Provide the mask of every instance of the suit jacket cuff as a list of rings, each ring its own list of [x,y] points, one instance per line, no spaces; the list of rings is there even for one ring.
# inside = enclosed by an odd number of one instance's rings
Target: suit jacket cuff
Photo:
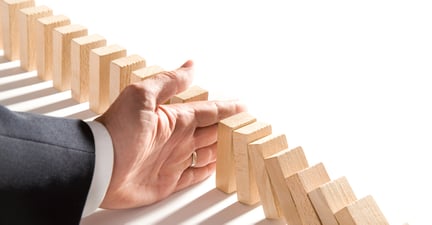
[[[100,123],[96,121],[89,121],[87,123],[93,132],[95,145],[95,167],[91,184],[83,212],[82,217],[86,217],[94,212],[98,209],[104,198],[109,185],[112,173],[113,167],[113,160],[114,156],[112,140],[106,128]]]

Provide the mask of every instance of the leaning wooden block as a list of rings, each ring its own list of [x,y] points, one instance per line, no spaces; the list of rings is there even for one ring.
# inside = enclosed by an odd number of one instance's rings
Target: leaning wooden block
[[[86,27],[80,25],[72,24],[74,25],[69,25],[58,27],[53,30],[53,85],[57,90],[63,91],[71,89],[71,79],[72,75],[71,66],[71,42],[73,38],[81,37],[87,35],[88,31]]]
[[[100,114],[106,111],[110,104],[109,99],[109,74],[111,61],[126,56],[126,49],[120,46],[116,45],[112,45],[108,46],[102,47],[91,50],[90,55],[90,72],[89,101],[90,109],[94,112]]]
[[[71,44],[71,86],[72,98],[79,102],[83,102],[88,101],[89,97],[89,80],[90,54],[91,50],[97,48],[102,47],[106,45],[106,39],[99,35],[93,34],[94,35],[85,36],[72,39]]]
[[[266,218],[273,219],[280,218],[280,207],[269,176],[265,167],[264,159],[270,156],[280,152],[288,148],[287,140],[285,135],[282,134],[278,135],[272,134],[257,140],[253,142],[248,145],[248,149],[251,161],[251,163],[254,167],[254,171],[258,188],[260,198]]]
[[[146,67],[133,71],[131,76],[130,79],[130,83],[133,83],[142,81],[155,75],[164,71],[165,70],[161,67],[156,65],[154,65]]]
[[[181,103],[183,103],[195,101],[199,101],[208,100],[209,93],[208,92],[208,91],[198,86],[194,86],[190,87],[186,90],[185,91],[174,96],[170,99],[170,104]]]
[[[251,163],[249,159],[248,144],[259,139],[269,135],[272,133],[271,125],[263,122],[258,121],[235,130],[233,134],[233,148],[235,164],[235,172],[237,191],[237,197],[239,202],[249,205],[257,204],[260,200],[258,191],[254,171],[253,173],[254,167]]]
[[[217,149],[216,174],[216,187],[220,190],[226,193],[232,193],[236,191],[235,166],[234,156],[233,149],[233,131],[239,128],[255,122],[256,118],[246,112],[243,112],[224,119],[219,122],[217,134],[218,134]]]
[[[56,15],[54,16],[45,17],[37,19],[36,26],[36,47],[37,67],[38,77],[44,80],[51,80],[53,76],[53,32],[54,28],[70,24],[70,19],[63,15]]]
[[[51,16],[53,12],[49,7],[45,6],[35,6],[37,7],[24,8],[20,10],[19,17],[20,41],[20,66],[24,69],[28,71],[36,70],[36,44],[37,46],[36,37],[36,23],[37,19],[45,17]]]
[[[293,199],[297,207],[303,225],[320,225],[321,223],[319,218],[308,196],[308,193],[331,180],[323,164],[320,163],[313,166],[303,170],[287,178],[286,179],[286,184],[290,189]]]
[[[389,224],[387,220],[379,208],[373,197],[370,195],[358,200],[343,208],[340,211],[336,212],[335,216],[340,225],[359,225],[372,224],[387,225]]]
[[[125,87],[131,83],[131,76],[132,72],[138,69],[145,67],[146,63],[145,59],[138,55],[132,55],[117,59],[112,61],[110,65],[110,103],[114,102],[114,101]]]
[[[308,194],[311,201],[323,225],[337,225],[339,224],[335,218],[334,214],[343,208],[357,200],[357,199],[346,177],[342,177],[335,180],[325,184],[312,191]]]
[[[300,171],[305,169],[309,167],[307,159],[302,148],[301,147],[297,147],[293,149],[287,149],[265,158],[265,166],[267,170],[278,201],[280,205],[280,210],[287,224],[292,225],[302,224],[296,205],[293,200],[291,192],[285,181],[286,178],[291,176]]]
[[[20,9],[31,7],[35,5],[35,2],[32,0],[4,0],[0,2],[0,11],[2,27],[3,42],[4,56],[9,60],[18,60],[20,52],[20,41],[19,20],[18,15]]]

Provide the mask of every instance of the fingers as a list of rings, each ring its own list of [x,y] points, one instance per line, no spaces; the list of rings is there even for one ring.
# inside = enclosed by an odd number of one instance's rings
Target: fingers
[[[173,71],[169,71],[160,73],[152,77],[141,82],[144,87],[144,89],[151,90],[153,95],[156,99],[156,104],[158,105],[164,103],[169,100],[172,96],[185,90],[192,83],[193,79],[193,62],[189,60],[190,61],[185,62],[181,67]]]
[[[212,124],[218,123],[220,120],[241,112],[246,110],[246,107],[238,101],[214,101],[212,102],[206,102],[205,104],[199,105],[194,109],[196,122],[197,122],[197,127],[201,127],[208,126]]]
[[[190,168],[186,169],[179,180],[175,191],[178,191],[197,183],[198,183],[209,177],[215,171],[216,167],[216,163],[212,163],[204,167]]]

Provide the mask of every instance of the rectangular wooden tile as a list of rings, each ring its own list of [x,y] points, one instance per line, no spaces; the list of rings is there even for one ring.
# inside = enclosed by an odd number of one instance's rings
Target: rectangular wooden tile
[[[188,89],[174,96],[170,99],[170,104],[181,103],[183,103],[195,101],[203,101],[208,100],[209,95],[208,91],[196,85],[189,87]]]
[[[255,122],[256,118],[246,112],[243,112],[224,119],[219,122],[218,127],[217,155],[216,168],[216,187],[220,190],[226,193],[232,193],[236,191],[235,165],[233,149],[233,131],[239,128]]]
[[[335,216],[340,225],[361,225],[370,224],[389,225],[387,220],[378,206],[376,202],[372,196],[369,195],[356,201],[336,212]]]
[[[45,17],[52,16],[53,12],[49,7],[42,5],[28,8],[24,8],[20,10],[19,14],[19,18],[20,40],[20,67],[28,71],[36,70],[37,67],[36,62],[36,47],[37,43],[36,38],[36,23],[37,19]]]
[[[235,130],[233,134],[233,148],[235,164],[235,172],[237,191],[237,197],[239,202],[249,205],[257,204],[260,200],[254,171],[254,165],[251,164],[248,149],[248,144],[254,141],[264,137],[271,134],[272,130],[271,125],[260,121],[255,122]]]
[[[85,102],[89,100],[89,92],[90,54],[91,50],[97,48],[105,46],[107,42],[105,38],[97,34],[93,34],[91,35],[85,36],[72,39],[71,44],[71,86],[72,98],[79,102]]]

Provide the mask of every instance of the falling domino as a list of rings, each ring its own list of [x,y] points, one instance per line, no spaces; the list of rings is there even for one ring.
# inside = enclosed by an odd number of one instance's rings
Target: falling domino
[[[37,19],[36,28],[36,40],[37,44],[36,49],[37,63],[37,67],[38,77],[44,80],[52,80],[53,76],[53,29],[57,27],[68,25],[70,24],[70,19],[63,15],[55,15],[53,16],[45,17]]]
[[[323,225],[337,225],[339,224],[335,218],[334,214],[343,208],[357,200],[357,199],[346,177],[342,177],[335,180],[325,184],[312,191],[308,194],[311,201]]]
[[[291,176],[286,179],[286,183],[290,190],[294,201],[297,207],[303,225],[320,225],[321,223],[319,218],[308,196],[309,192],[330,181],[330,178],[323,164],[320,163],[306,169],[302,170]]]
[[[134,71],[132,73],[130,83],[140,82],[153,76],[164,71],[165,70],[161,67],[156,65],[152,65],[152,66],[145,67]]]
[[[344,225],[363,225],[367,224],[380,225],[387,225],[389,224],[387,220],[379,208],[372,196],[368,195],[368,196],[358,200],[343,208],[339,211],[334,214],[339,224]]]
[[[89,97],[89,101],[90,109],[94,112],[98,114],[104,113],[109,106],[109,90],[110,86],[109,81],[109,77],[110,63],[114,60],[126,56],[127,52],[124,48],[118,45],[111,45],[98,48],[91,50],[90,55],[90,70]]]
[[[256,179],[261,202],[266,218],[271,219],[276,219],[281,217],[280,207],[269,176],[265,167],[264,159],[279,152],[288,148],[288,145],[285,134],[272,134],[257,140],[253,142],[248,145],[248,149],[251,160],[251,162],[254,166],[254,171]]]
[[[309,167],[307,159],[302,148],[301,147],[297,147],[293,149],[286,149],[269,157],[265,158],[265,165],[268,173],[277,198],[280,205],[280,210],[284,218],[288,225],[294,225],[301,224],[301,219],[289,188],[286,184],[285,179],[290,176],[296,173]]]
[[[137,70],[146,66],[146,60],[137,54],[132,55],[117,59],[112,61],[110,65],[110,93],[109,97],[110,103],[114,102],[114,101],[125,87],[131,83],[131,75],[133,71]]]
[[[20,42],[20,67],[28,71],[36,70],[36,23],[37,19],[45,17],[51,16],[53,12],[49,7],[45,6],[35,6],[37,7],[24,8],[20,10],[19,16]]]
[[[269,135],[272,133],[271,125],[263,122],[258,121],[235,130],[233,134],[233,148],[235,164],[235,169],[237,192],[237,197],[239,202],[249,205],[257,204],[260,200],[254,172],[253,173],[254,166],[250,162],[248,148],[248,144],[254,141]]]
[[[235,165],[233,149],[233,131],[239,128],[255,122],[256,118],[246,112],[242,112],[229,117],[224,119],[219,122],[217,134],[218,134],[217,150],[216,171],[216,187],[220,190],[226,193],[232,193],[236,191]]]
[[[72,39],[71,44],[71,71],[72,75],[71,80],[71,86],[72,98],[79,102],[85,102],[89,100],[89,71],[90,63],[89,65],[90,54],[91,50],[97,48],[101,47],[106,46],[106,39],[101,36],[97,34],[92,34],[94,35],[85,36]]]
[[[197,101],[208,100],[209,93],[208,92],[208,91],[200,87],[195,85],[190,87],[186,90],[174,96],[170,99],[170,104],[180,103],[184,103],[188,102]]]
[[[74,25],[69,25],[58,27],[53,30],[53,85],[57,90],[63,91],[71,89],[71,79],[72,75],[71,68],[71,40],[74,38],[85,36],[87,35],[88,31],[86,27],[80,25],[72,24]]]
[[[9,60],[18,60],[20,52],[20,41],[19,22],[18,15],[20,9],[31,7],[35,5],[34,0],[4,0],[0,2],[0,11],[2,27],[3,42],[4,56]]]

